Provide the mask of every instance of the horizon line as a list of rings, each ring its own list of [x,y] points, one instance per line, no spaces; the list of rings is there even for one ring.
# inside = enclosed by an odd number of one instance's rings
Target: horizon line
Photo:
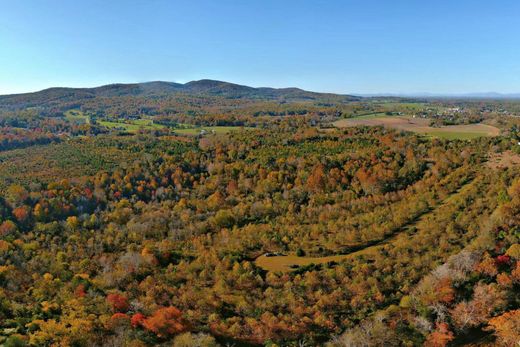
[[[348,92],[326,91],[320,91],[312,89],[308,89],[296,86],[275,87],[267,86],[255,86],[251,84],[238,83],[215,79],[207,78],[202,78],[185,81],[176,81],[158,80],[136,81],[100,83],[83,86],[77,86],[53,85],[46,87],[28,91],[0,92],[0,96],[9,96],[36,93],[55,88],[72,89],[93,89],[113,85],[124,85],[152,83],[174,83],[183,85],[191,82],[202,81],[206,80],[233,84],[248,87],[257,88],[263,88],[284,89],[295,88],[314,93],[344,95],[367,97],[411,97],[415,98],[428,97],[443,97],[448,98],[452,97],[483,98],[520,98],[520,92],[477,91],[473,92],[431,92],[427,91],[401,92]]]

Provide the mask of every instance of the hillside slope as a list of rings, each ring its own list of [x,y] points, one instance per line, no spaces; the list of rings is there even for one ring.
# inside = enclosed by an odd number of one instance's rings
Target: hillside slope
[[[358,100],[361,98],[348,95],[309,92],[298,88],[257,88],[225,82],[205,79],[206,80],[193,81],[183,84],[159,81],[131,84],[113,84],[92,88],[51,88],[32,93],[6,95],[0,96],[0,108],[19,109],[30,107],[45,107],[60,102],[79,102],[98,97],[112,98],[132,96],[137,97],[166,97],[179,94],[185,94],[197,96],[215,96],[232,99],[248,99],[294,101],[333,100],[337,102],[346,102]]]

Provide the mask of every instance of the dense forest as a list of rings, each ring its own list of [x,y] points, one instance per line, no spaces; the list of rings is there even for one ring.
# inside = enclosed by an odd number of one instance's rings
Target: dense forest
[[[330,346],[513,346],[520,338],[520,151],[519,147],[520,103],[509,101],[419,100],[363,98],[311,93],[299,90],[267,90],[205,81],[189,85],[159,84],[102,87],[94,90],[50,90],[34,94],[0,97],[0,342],[5,346]],[[379,126],[333,127],[333,120],[371,115],[425,117],[434,127],[485,122],[500,129],[500,135],[469,140],[448,139]]]

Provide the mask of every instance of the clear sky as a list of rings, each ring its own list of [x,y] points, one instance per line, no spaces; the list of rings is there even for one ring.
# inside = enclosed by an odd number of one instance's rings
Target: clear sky
[[[33,91],[52,86],[95,86],[109,83],[160,80],[181,82],[209,78],[256,86],[288,87],[295,86],[310,90],[346,93],[413,92],[455,93],[462,92],[520,92],[520,1],[516,0],[250,0],[141,0],[0,0],[0,94]]]

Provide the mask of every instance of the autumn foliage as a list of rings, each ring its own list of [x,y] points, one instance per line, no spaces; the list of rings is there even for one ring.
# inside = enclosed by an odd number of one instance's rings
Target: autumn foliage
[[[454,339],[454,334],[450,330],[448,324],[444,323],[438,323],[434,332],[431,333],[427,338],[425,342],[425,346],[430,347],[445,347],[448,343]]]
[[[312,119],[289,114],[306,108],[313,120],[336,114],[335,105],[322,110],[314,104],[294,106],[272,103],[273,116],[251,106],[256,116],[244,119],[234,107],[205,119],[169,110],[171,118],[207,122],[251,120],[266,128],[197,137],[145,132],[136,134],[88,136],[31,149],[20,157],[8,157],[25,169],[0,182],[0,271],[0,344],[5,334],[19,334],[31,345],[173,345],[208,339],[199,334],[211,334],[239,344],[294,346],[336,345],[443,346],[470,332],[487,327],[490,339],[509,341],[508,332],[514,328],[520,274],[518,236],[520,208],[516,169],[483,170],[487,153],[510,146],[503,138],[450,141],[428,138],[384,128],[365,127],[323,130],[307,124]],[[31,152],[52,155],[44,163]],[[357,104],[355,108],[361,114],[371,105]],[[60,129],[59,120],[47,126]]]
[[[128,299],[124,296],[117,294],[111,294],[107,295],[107,301],[112,307],[114,311],[119,312],[124,312],[128,310],[129,306]]]
[[[513,346],[520,341],[520,310],[516,309],[518,310],[509,311],[499,316],[493,318],[488,322],[489,326],[489,330],[494,331],[497,337],[499,342],[505,346]]]
[[[134,328],[141,327],[146,318],[142,313],[135,313],[131,318],[131,326]]]
[[[185,330],[186,326],[183,320],[181,311],[174,307],[170,306],[171,307],[166,307],[157,309],[151,316],[142,321],[142,326],[146,329],[156,334],[160,337],[165,337],[173,335],[181,332]]]

